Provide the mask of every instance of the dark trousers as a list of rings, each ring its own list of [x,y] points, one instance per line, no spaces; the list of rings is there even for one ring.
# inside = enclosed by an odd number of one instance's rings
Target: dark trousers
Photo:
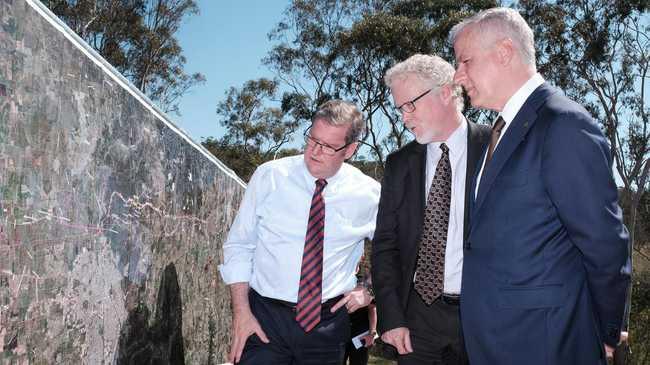
[[[369,330],[370,323],[369,322],[369,311],[368,307],[363,307],[349,314],[351,332],[351,336],[354,337]],[[349,359],[349,365],[367,365],[369,356],[368,353],[368,348],[364,346],[358,349],[355,348],[351,340],[349,340],[346,346],[345,357],[342,364],[344,365],[348,364]]]
[[[352,342],[348,342],[346,346],[345,358],[342,364],[345,365],[367,365],[369,357],[368,348],[364,346],[358,349],[355,348]]]
[[[295,320],[295,309],[278,301],[260,296],[255,290],[250,290],[249,299],[252,312],[257,319],[270,341],[268,344],[264,343],[255,335],[251,335],[247,341],[239,364],[252,365],[340,365],[343,359],[346,343],[350,337],[350,327],[348,314],[344,306],[334,313],[330,312],[331,305],[324,305],[319,325],[306,334]]]
[[[415,290],[411,290],[407,313],[407,319],[411,342],[414,351],[406,355],[400,355],[398,359],[398,365],[466,365],[468,362],[461,333],[458,304],[449,304],[440,298],[429,306],[425,304]]]

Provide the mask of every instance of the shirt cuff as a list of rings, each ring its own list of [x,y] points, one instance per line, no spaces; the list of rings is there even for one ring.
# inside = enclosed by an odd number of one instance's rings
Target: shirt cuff
[[[251,278],[252,274],[251,268],[247,267],[237,267],[227,266],[224,264],[219,265],[219,270],[223,280],[227,285],[240,282],[249,282]]]

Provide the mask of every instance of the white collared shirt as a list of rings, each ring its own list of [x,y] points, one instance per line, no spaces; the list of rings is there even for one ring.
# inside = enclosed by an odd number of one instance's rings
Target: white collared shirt
[[[497,117],[501,116],[505,123],[494,150],[496,153],[500,140],[502,139],[511,123],[523,105],[530,96],[538,87],[544,83],[543,77],[538,73],[536,73],[514,93],[506,103],[503,109]],[[475,198],[478,194],[478,190],[485,164],[485,159],[484,157],[481,168],[477,177],[477,181],[475,189]],[[487,153],[488,146],[486,149],[485,153]]]
[[[223,279],[226,284],[246,282],[262,296],[293,302],[297,302],[299,280],[310,206],[315,187],[315,178],[311,176],[306,167],[303,154],[271,161],[258,167],[250,180],[238,212],[223,248],[224,264],[219,267]],[[365,238],[372,238],[374,231],[381,185],[351,165],[344,163],[337,173],[328,179],[323,194],[325,205],[325,220],[323,270],[323,301],[335,297],[356,287],[355,270],[362,254]]]
[[[448,146],[452,173],[452,186],[450,212],[445,253],[444,286],[443,293],[452,294],[460,293],[462,276],[463,254],[464,219],[466,170],[467,166],[467,149],[468,127],[465,119],[444,143]],[[440,146],[442,142],[432,142],[427,145],[425,199],[425,203],[434,177],[437,164],[441,157],[442,153]]]

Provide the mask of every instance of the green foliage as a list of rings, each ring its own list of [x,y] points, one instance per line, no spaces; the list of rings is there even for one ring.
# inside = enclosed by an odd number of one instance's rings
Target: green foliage
[[[405,144],[410,138],[391,106],[390,95],[383,82],[383,75],[389,67],[415,53],[425,53],[438,52],[447,56],[451,53],[446,45],[448,29],[466,12],[496,5],[494,1],[471,1],[460,4],[452,1],[409,1],[293,0],[285,12],[284,17],[269,34],[269,38],[275,45],[262,61],[276,74],[278,83],[289,91],[284,95],[281,109],[292,117],[298,126],[307,124],[312,114],[321,103],[332,98],[340,98],[355,102],[366,116],[368,130],[362,141],[363,147],[358,158],[377,161],[380,171],[387,153]],[[249,129],[247,123],[233,124],[233,128]]]
[[[226,128],[225,140],[232,144],[237,144],[254,147],[263,145],[268,142],[274,144],[268,148],[274,153],[280,146],[290,140],[290,134],[296,129],[296,123],[284,120],[284,111],[278,108],[264,106],[265,101],[275,97],[277,90],[277,82],[263,78],[258,80],[248,80],[240,90],[232,87],[226,92],[226,99],[218,104],[217,114],[222,117],[220,124]]]
[[[561,0],[541,2],[536,0],[521,0],[519,4],[520,10],[535,32],[538,68],[545,78],[562,88],[571,97],[586,107],[600,123],[609,141],[616,171],[623,184],[620,201],[625,210],[625,218],[635,250],[639,250],[639,244],[647,243],[647,238],[637,239],[637,233],[643,231],[644,220],[639,219],[642,195],[647,191],[650,174],[650,130],[649,109],[646,96],[650,66],[650,23],[648,19],[649,2],[645,1],[601,0]]]
[[[246,148],[244,145],[232,144],[222,139],[215,139],[210,137],[201,142],[205,148],[223,162],[230,168],[243,180],[248,182],[253,173],[258,166],[267,161],[278,158],[299,154],[300,151],[293,149],[282,149],[273,154],[265,154],[257,148]]]
[[[632,353],[630,364],[646,364],[650,363],[650,271],[636,272],[633,278],[632,297],[632,303],[630,319],[630,341]]]
[[[351,164],[360,170],[365,174],[373,178],[379,182],[381,182],[383,178],[383,166],[380,162],[373,160],[367,160],[360,158],[355,160],[347,161]],[[370,245],[366,245],[366,247],[370,248]],[[366,257],[370,257],[370,255],[366,255]]]
[[[74,31],[138,88],[165,111],[178,113],[178,101],[190,88],[205,81],[204,75],[198,73],[189,75],[184,72],[185,59],[175,36],[184,18],[198,14],[198,8],[194,0],[44,0],[43,3],[65,22]]]
[[[268,106],[272,101],[277,103],[278,83],[273,80],[263,78],[248,81],[239,89],[232,87],[225,92],[225,100],[218,103],[217,114],[220,118],[220,123],[226,130],[225,135],[219,139],[209,138],[204,141],[203,145],[230,167],[243,179],[248,180],[257,165],[276,157],[295,154],[296,150],[281,150],[287,143],[291,142],[293,133],[297,130],[301,116],[308,112],[303,109],[303,102],[300,95],[285,93],[280,103],[280,107]]]
[[[590,0],[559,0],[551,2],[541,2],[533,0],[524,0],[519,2],[523,13],[535,31],[540,72],[548,79],[566,91],[570,96],[586,106],[602,124],[610,142],[617,170],[626,188],[642,192],[646,187],[650,153],[648,117],[649,110],[644,92],[647,87],[648,72],[650,68],[650,25],[648,21],[648,3],[644,1]]]
[[[619,189],[619,199],[623,212],[624,221],[629,230],[635,229],[631,234],[635,239],[634,251],[640,256],[639,259],[646,261],[646,265],[650,265],[650,256],[646,255],[646,250],[650,248],[650,190],[646,190],[643,194],[639,195],[639,200],[636,206],[632,206],[634,199],[637,195],[634,191],[629,191],[625,189]]]

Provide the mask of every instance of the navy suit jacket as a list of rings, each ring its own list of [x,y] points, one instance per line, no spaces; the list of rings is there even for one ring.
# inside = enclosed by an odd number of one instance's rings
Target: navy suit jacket
[[[476,198],[470,204],[470,231],[464,255],[461,307],[461,316],[466,345],[472,365],[491,364],[604,364],[603,342],[614,346],[618,341],[630,277],[627,231],[622,222],[622,212],[617,202],[618,194],[612,175],[612,159],[607,141],[587,111],[553,87],[543,84],[534,91],[524,104],[502,137],[491,161],[484,169]]]

